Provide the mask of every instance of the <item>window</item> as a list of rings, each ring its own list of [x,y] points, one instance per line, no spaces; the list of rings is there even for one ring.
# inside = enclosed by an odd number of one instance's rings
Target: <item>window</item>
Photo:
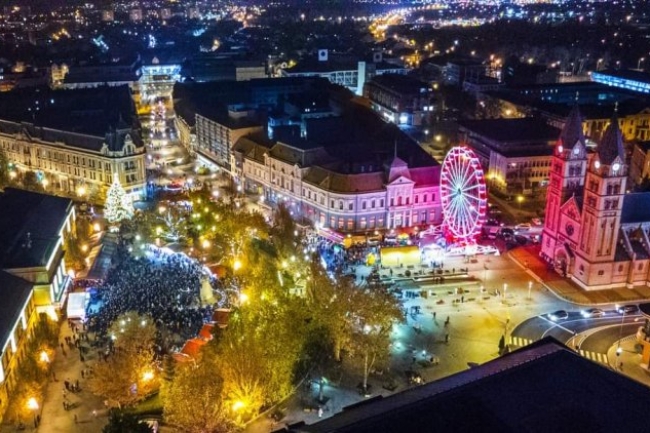
[[[414,198],[414,203],[417,204],[418,204],[419,198],[418,194],[417,196],[416,194]]]
[[[604,270],[599,270],[598,273],[599,277],[600,276],[604,275]]]
[[[640,271],[642,271],[644,267],[643,263],[639,263],[637,269]]]
[[[380,208],[384,208],[384,199],[381,199],[380,202]]]
[[[426,203],[427,201],[428,196],[429,195],[425,194],[423,196],[423,203]]]
[[[623,267],[623,265],[619,265],[618,268],[618,272],[620,272],[618,273],[623,272],[624,265]]]
[[[349,203],[348,208],[349,211],[352,211],[353,209],[353,203]]]
[[[364,200],[362,203],[362,209],[365,210],[366,208],[366,203]]]
[[[390,201],[390,206],[394,206],[394,198],[391,198]]]
[[[371,202],[371,208],[373,208],[374,210],[375,206],[375,201],[374,198]]]

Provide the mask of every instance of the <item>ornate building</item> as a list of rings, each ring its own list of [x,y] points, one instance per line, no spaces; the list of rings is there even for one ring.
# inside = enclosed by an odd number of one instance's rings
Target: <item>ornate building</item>
[[[650,256],[650,193],[626,193],[628,166],[623,145],[623,137],[616,115],[610,123],[593,153],[587,150],[580,111],[575,107],[563,129],[555,148],[551,167],[550,182],[547,192],[546,219],[544,228],[541,255],[555,265],[556,270],[570,278],[584,289],[592,290],[650,284],[649,260]]]

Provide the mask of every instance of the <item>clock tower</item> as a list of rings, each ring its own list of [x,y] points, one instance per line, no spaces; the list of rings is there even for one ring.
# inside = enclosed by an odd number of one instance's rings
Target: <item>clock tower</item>
[[[583,131],[582,118],[578,106],[575,104],[569,115],[554,149],[551,163],[550,178],[547,190],[547,200],[545,212],[545,223],[543,231],[541,255],[546,259],[561,267],[566,267],[568,255],[563,253],[561,258],[556,257],[556,252],[565,248],[565,242],[560,234],[564,233],[571,237],[576,230],[575,224],[565,222],[561,215],[563,207],[570,199],[579,200],[582,195],[587,164],[587,158],[585,138]],[[562,259],[565,263],[556,263]],[[578,210],[571,210],[577,214]]]
[[[619,236],[621,216],[628,172],[623,144],[623,139],[619,126],[618,118],[615,114],[603,135],[602,139],[589,163],[584,189],[583,211],[581,217],[580,232],[576,254],[576,270],[573,278],[583,286],[605,286],[611,283],[611,278]]]

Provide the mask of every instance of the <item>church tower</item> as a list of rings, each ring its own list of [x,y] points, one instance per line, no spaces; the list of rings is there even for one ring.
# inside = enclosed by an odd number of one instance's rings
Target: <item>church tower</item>
[[[574,197],[579,200],[582,196],[587,164],[586,146],[582,123],[582,117],[576,103],[569,115],[554,149],[551,162],[550,179],[547,191],[547,200],[545,212],[545,222],[543,233],[541,255],[555,263],[557,249],[564,246],[564,242],[561,236],[561,208],[568,200]]]
[[[578,247],[576,254],[576,271],[573,278],[584,286],[599,286],[603,288],[610,284],[619,234],[621,216],[628,172],[623,144],[623,140],[616,113],[603,135],[602,139],[589,163],[585,184],[583,206]]]

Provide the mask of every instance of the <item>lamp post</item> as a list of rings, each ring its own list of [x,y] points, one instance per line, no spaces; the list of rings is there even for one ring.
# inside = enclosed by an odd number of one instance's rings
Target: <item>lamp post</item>
[[[27,408],[33,412],[34,423],[35,429],[37,425],[37,413],[39,409],[39,405],[37,400],[33,397],[32,397],[28,399],[27,404]]]
[[[645,57],[640,57],[642,58],[639,58],[637,65],[637,69],[640,70],[641,70],[641,64],[645,61]]]

